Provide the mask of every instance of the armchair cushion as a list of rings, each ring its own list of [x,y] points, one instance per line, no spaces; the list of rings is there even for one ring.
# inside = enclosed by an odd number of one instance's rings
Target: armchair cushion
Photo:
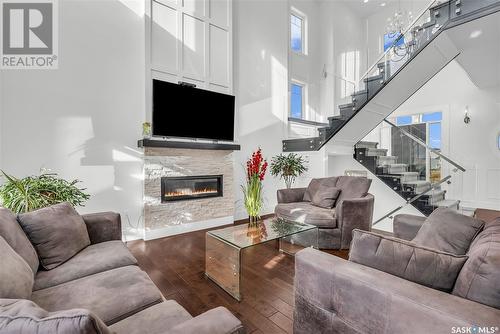
[[[327,209],[314,206],[307,202],[299,202],[295,203],[283,203],[276,205],[275,212],[277,216],[290,220],[303,223],[311,224],[319,227],[328,228],[333,228],[337,227],[337,222],[335,209]]]
[[[419,284],[443,291],[452,291],[455,281],[468,256],[458,256],[419,246],[403,240],[379,235],[375,233],[358,230],[354,230],[349,259],[350,261],[374,268]]]
[[[110,325],[162,301],[162,296],[159,290],[149,278],[147,274],[136,266],[127,266],[106,271],[33,292],[30,299],[49,312],[78,308],[88,309],[97,315],[106,325]]]
[[[484,229],[474,240],[468,252],[469,260],[466,262],[459,275],[452,293],[458,296],[500,309],[500,218],[493,222],[486,224]]]
[[[344,199],[361,198],[367,195],[371,185],[372,180],[365,177],[343,176],[339,176],[336,187],[341,190],[337,203]]]
[[[64,334],[68,333],[77,334],[106,334],[111,333],[103,322],[90,311],[82,309],[75,309],[49,313],[31,301],[27,300],[5,299],[0,299],[0,332],[5,333],[39,333]]]
[[[91,245],[87,247],[66,262],[55,268],[49,271],[41,270],[36,274],[35,279],[34,290],[39,290],[60,284],[97,273],[125,266],[138,264],[136,260],[125,245],[121,240],[115,240]]]
[[[33,273],[31,269],[21,256],[16,253],[2,237],[0,237],[0,254],[2,261],[0,267],[0,298],[26,299],[30,298],[33,286]]]
[[[333,187],[328,186],[324,184],[321,184],[318,189],[313,195],[311,200],[311,204],[318,207],[329,209],[333,208],[338,197],[340,193],[340,189]]]
[[[317,191],[318,191],[320,186],[323,185],[329,187],[335,187],[338,179],[338,177],[329,177],[325,178],[313,178],[310,182],[307,188],[303,198],[303,201],[311,202],[313,197]]]
[[[16,253],[20,255],[28,264],[33,272],[36,273],[39,266],[39,261],[38,256],[33,246],[19,224],[15,215],[9,210],[4,208],[0,208],[0,234]]]
[[[421,246],[432,248],[445,252],[461,255],[465,255],[472,241],[478,234],[484,226],[484,221],[463,215],[453,210],[445,208],[438,208],[428,217],[418,232],[416,236],[412,241]]]
[[[55,205],[19,215],[18,219],[22,227],[35,247],[38,253],[42,267],[48,270],[53,269],[67,260],[89,245],[90,241],[86,226],[82,218],[69,203],[61,203]]]

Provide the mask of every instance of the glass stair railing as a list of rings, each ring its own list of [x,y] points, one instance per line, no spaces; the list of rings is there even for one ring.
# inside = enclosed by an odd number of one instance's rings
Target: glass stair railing
[[[399,127],[386,119],[383,124],[376,128],[361,141],[355,145],[354,158],[374,175],[404,199],[405,203],[393,209],[388,210],[387,214],[375,221],[376,223],[394,214],[407,205],[411,205],[423,214],[427,216],[440,206],[460,210],[460,199],[455,197],[462,193],[464,168],[458,163],[445,155],[438,149],[430,145],[426,139],[429,132],[427,123],[412,124]]]
[[[464,0],[442,1],[436,0],[431,2],[421,14],[411,23],[407,29],[401,32],[391,45],[364,74],[360,79],[353,92],[349,97],[348,103],[338,105],[338,111],[335,116],[328,117],[329,122],[328,127],[319,128],[317,137],[289,139],[282,141],[282,151],[317,151],[327,143],[359,112],[363,109],[378,92],[410,62],[416,57],[421,50],[435,39],[439,33],[448,27],[455,25],[460,21],[464,21],[473,18],[475,14],[494,8],[498,10],[500,0]]]

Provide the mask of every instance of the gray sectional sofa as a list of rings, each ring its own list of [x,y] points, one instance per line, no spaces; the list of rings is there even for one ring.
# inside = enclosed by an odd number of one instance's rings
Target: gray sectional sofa
[[[30,224],[29,218],[36,216],[23,217],[22,221],[7,209],[0,208],[0,250],[2,257],[0,268],[0,333],[7,333],[195,333],[244,333],[241,322],[226,309],[221,307],[209,311],[194,318],[175,301],[165,300],[147,274],[138,267],[136,260],[121,240],[121,223],[119,214],[110,212],[85,215],[81,216],[85,224],[84,247],[73,256],[49,270],[43,269],[58,259],[54,256],[50,257],[38,255],[32,242],[44,237],[41,233],[45,231],[42,223]],[[50,242],[35,243],[37,250],[49,246],[48,254],[61,245],[61,241],[51,246]],[[68,232],[66,247],[72,247],[75,243]],[[62,204],[63,210],[70,210],[66,204]],[[56,210],[61,210],[61,204]]]
[[[301,251],[296,255],[294,333],[371,333],[497,333],[500,326],[500,219],[483,226],[484,222],[440,208],[427,218],[399,214],[394,220],[395,238],[370,232],[355,230],[348,261],[310,248]]]
[[[278,204],[275,209],[275,214],[280,217],[291,220],[311,224],[317,226],[319,231],[318,242],[320,249],[348,249],[352,238],[352,231],[356,228],[364,230],[370,230],[372,221],[374,205],[374,196],[368,193],[372,181],[365,177],[341,176],[313,179],[307,188],[295,188],[278,190],[277,195]],[[331,200],[327,206],[324,202],[324,198]],[[317,204],[314,200],[315,196],[320,197]],[[334,190],[333,195],[328,192],[329,188]],[[301,244],[301,239],[295,241]],[[293,237],[299,239],[300,235]],[[309,244],[311,242],[303,242]]]

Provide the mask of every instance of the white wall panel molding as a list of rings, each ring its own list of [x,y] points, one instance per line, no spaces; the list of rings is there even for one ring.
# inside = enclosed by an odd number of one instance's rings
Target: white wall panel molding
[[[194,83],[197,87],[224,93],[232,93],[233,89],[232,7],[232,2],[228,0],[146,0],[147,4],[146,10],[146,107],[148,120],[151,116],[151,79],[155,78],[175,82],[182,81]]]

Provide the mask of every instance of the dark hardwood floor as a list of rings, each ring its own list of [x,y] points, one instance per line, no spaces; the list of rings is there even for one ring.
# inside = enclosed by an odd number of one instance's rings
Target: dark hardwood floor
[[[141,268],[146,271],[161,291],[166,299],[174,299],[185,308],[194,316],[198,315],[217,306],[224,306],[243,322],[248,333],[292,333],[293,305],[294,305],[293,292],[294,262],[293,257],[279,252],[274,241],[246,249],[242,252],[242,277],[241,281],[243,300],[239,303],[215,284],[204,276],[205,260],[205,230],[191,233],[148,241],[129,241],[128,246],[138,261]],[[346,258],[347,251],[329,251],[329,253]]]

